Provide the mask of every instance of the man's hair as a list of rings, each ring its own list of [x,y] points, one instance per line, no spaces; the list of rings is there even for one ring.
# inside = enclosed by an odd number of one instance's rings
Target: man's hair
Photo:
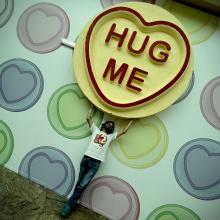
[[[112,134],[114,130],[115,126],[114,122],[112,121],[106,121],[103,123],[102,124],[100,128],[100,130],[103,130],[104,127],[107,133],[108,134]],[[106,128],[106,126],[105,128],[106,124],[110,123],[112,124],[112,127],[110,128]]]

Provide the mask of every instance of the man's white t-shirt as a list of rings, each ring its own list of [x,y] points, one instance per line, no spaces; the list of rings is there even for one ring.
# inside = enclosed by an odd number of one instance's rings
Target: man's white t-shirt
[[[92,134],[89,145],[88,149],[86,150],[85,155],[94,158],[98,160],[103,161],[105,160],[105,156],[108,149],[109,145],[117,136],[117,132],[111,134],[107,134],[99,129],[94,123],[93,123],[91,127]]]

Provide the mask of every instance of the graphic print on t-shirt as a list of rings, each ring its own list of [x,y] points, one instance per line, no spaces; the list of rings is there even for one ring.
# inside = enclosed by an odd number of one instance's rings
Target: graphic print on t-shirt
[[[104,147],[103,146],[107,141],[107,135],[106,135],[102,133],[99,133],[101,134],[97,134],[95,137],[94,142],[95,143],[99,144],[100,147]]]

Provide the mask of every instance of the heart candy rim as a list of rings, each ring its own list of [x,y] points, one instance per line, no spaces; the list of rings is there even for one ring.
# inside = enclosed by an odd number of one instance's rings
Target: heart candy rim
[[[187,67],[190,60],[190,56],[191,52],[190,45],[189,41],[186,35],[181,28],[173,23],[166,21],[158,20],[160,21],[147,22],[141,14],[137,11],[131,8],[127,7],[115,7],[107,10],[98,15],[92,22],[87,32],[86,37],[84,48],[86,64],[89,77],[92,83],[93,87],[100,98],[106,103],[113,107],[125,108],[129,107],[133,107],[147,102],[159,96],[165,92],[171,87],[180,79]],[[165,25],[169,26],[177,31],[182,37],[185,44],[186,50],[184,62],[179,71],[172,80],[167,83],[167,84],[157,91],[149,96],[143,98],[136,101],[125,103],[120,103],[112,101],[106,97],[99,87],[95,78],[95,75],[92,68],[90,56],[90,48],[91,36],[96,25],[100,20],[104,16],[117,11],[122,11],[131,13],[141,21],[142,25],[147,26],[161,25]]]

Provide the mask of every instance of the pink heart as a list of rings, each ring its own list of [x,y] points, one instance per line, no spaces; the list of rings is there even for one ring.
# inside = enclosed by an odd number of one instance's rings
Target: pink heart
[[[93,207],[97,208],[104,213],[114,213],[114,217],[121,220],[126,218],[129,214],[131,212],[132,206],[132,199],[128,193],[128,192],[121,190],[115,190],[110,184],[102,182],[95,185],[93,187],[90,192],[91,192],[89,196],[89,202],[92,206]],[[104,194],[104,199],[103,197]]]
[[[49,42],[55,38],[62,30],[63,22],[61,17],[57,14],[49,13],[40,8],[34,8],[36,9],[30,11],[27,16],[26,23],[26,32],[28,37],[30,41],[33,45],[41,45]],[[43,34],[42,39],[39,39],[39,33]],[[38,20],[38,22],[35,21]]]

